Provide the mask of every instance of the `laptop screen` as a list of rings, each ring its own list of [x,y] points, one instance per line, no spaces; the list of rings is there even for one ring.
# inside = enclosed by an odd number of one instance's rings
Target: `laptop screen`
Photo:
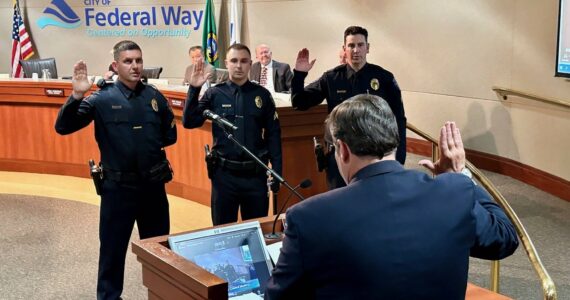
[[[216,228],[169,237],[168,240],[171,250],[194,263],[228,282],[228,296],[232,297],[250,293],[262,295],[266,284],[270,276],[271,264],[265,248],[265,244],[259,223],[257,221]]]

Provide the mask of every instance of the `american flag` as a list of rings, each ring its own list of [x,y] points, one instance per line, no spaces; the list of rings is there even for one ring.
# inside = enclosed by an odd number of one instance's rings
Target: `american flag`
[[[12,58],[11,62],[12,68],[12,78],[19,78],[23,77],[22,67],[19,62],[20,58],[25,60],[31,57],[34,53],[31,40],[26,30],[20,11],[18,0],[13,0],[14,7],[13,20],[12,43]]]

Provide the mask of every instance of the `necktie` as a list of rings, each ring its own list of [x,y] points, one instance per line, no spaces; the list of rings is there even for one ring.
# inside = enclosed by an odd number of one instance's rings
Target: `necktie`
[[[263,66],[261,71],[260,78],[260,82],[259,82],[261,86],[265,86],[267,83],[267,68],[264,66]]]

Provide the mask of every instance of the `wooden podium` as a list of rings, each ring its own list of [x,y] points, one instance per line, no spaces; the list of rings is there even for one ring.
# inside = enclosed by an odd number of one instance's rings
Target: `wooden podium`
[[[148,300],[169,299],[175,299],[179,300],[188,299],[228,299],[228,283],[222,279],[178,255],[171,251],[168,244],[168,235],[132,242],[132,250],[137,256],[138,261],[142,264],[143,283],[148,289]],[[507,300],[511,298],[493,292],[475,285],[468,283],[465,300]],[[271,233],[274,216],[257,219],[260,223],[263,233]],[[277,222],[276,231],[283,231],[282,222]]]
[[[179,300],[188,299],[228,299],[228,283],[222,279],[180,256],[171,251],[168,244],[168,236],[157,237],[132,242],[132,250],[137,256],[138,261],[142,264],[142,272],[143,283],[148,289],[148,299],[175,299]],[[274,216],[257,219],[260,223],[263,233],[271,233]],[[276,231],[282,231],[282,222],[277,222]]]

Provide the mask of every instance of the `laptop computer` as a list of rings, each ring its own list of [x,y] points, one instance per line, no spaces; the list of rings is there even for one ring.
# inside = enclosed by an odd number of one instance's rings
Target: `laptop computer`
[[[262,296],[267,282],[271,274],[272,266],[266,250],[266,244],[258,221],[250,222],[198,231],[169,237],[168,240],[171,250],[217,276],[224,279],[228,282],[228,294],[230,298],[249,294],[253,294]]]

